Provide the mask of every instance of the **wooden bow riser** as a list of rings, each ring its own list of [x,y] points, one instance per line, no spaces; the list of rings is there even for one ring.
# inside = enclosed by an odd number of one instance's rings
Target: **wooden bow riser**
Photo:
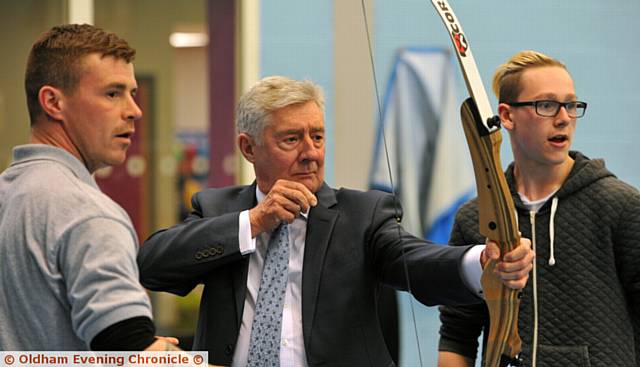
[[[517,230],[517,221],[513,201],[500,163],[500,148],[502,137],[499,128],[489,134],[480,122],[480,117],[473,99],[469,98],[461,105],[462,123],[472,158],[478,194],[479,222],[479,232],[484,236],[498,243],[502,255],[509,252],[519,244],[520,236]],[[485,357],[485,366],[499,366],[502,354],[514,358],[521,351],[521,341],[518,334],[518,312],[520,300],[519,291],[505,287],[498,276],[493,273],[495,262],[491,261],[485,268],[481,279],[486,303],[490,314],[490,331],[488,336]]]

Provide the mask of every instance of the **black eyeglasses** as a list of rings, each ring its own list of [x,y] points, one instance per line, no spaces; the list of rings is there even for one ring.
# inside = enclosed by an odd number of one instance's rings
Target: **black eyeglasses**
[[[559,112],[561,107],[564,107],[567,112],[569,117],[574,118],[579,118],[584,116],[588,103],[579,101],[564,102],[560,102],[552,100],[540,100],[538,101],[516,102],[504,102],[507,104],[514,107],[529,106],[534,106],[537,114],[543,117],[555,117]]]

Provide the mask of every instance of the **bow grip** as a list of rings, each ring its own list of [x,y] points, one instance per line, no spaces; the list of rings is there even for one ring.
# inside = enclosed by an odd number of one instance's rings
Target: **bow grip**
[[[468,97],[461,106],[462,123],[472,158],[478,194],[479,222],[479,233],[499,244],[501,256],[515,248],[519,243],[520,238],[514,204],[500,163],[500,148],[502,137],[499,129],[489,132],[482,121],[474,100]],[[490,327],[485,354],[485,366],[499,366],[503,354],[509,357],[516,357],[521,349],[521,340],[518,334],[518,314],[520,299],[520,292],[506,287],[493,272],[496,262],[490,261],[484,269],[481,280],[486,303],[490,313]]]

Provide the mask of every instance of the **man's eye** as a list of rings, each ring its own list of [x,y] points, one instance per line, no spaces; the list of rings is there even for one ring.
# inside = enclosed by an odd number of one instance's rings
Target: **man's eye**
[[[117,97],[118,93],[119,92],[112,91],[114,92],[108,92],[107,95],[108,97],[113,98]]]
[[[552,101],[543,101],[539,103],[541,108],[546,109],[554,109],[556,106],[556,102]]]
[[[298,141],[298,138],[296,137],[289,137],[285,138],[285,140],[287,143],[294,143]]]

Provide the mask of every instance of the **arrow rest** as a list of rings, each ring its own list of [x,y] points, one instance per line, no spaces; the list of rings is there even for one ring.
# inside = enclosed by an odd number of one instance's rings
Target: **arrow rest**
[[[497,127],[495,128],[500,128],[501,124],[501,121],[498,115],[495,115],[487,119],[487,126],[490,128]]]

